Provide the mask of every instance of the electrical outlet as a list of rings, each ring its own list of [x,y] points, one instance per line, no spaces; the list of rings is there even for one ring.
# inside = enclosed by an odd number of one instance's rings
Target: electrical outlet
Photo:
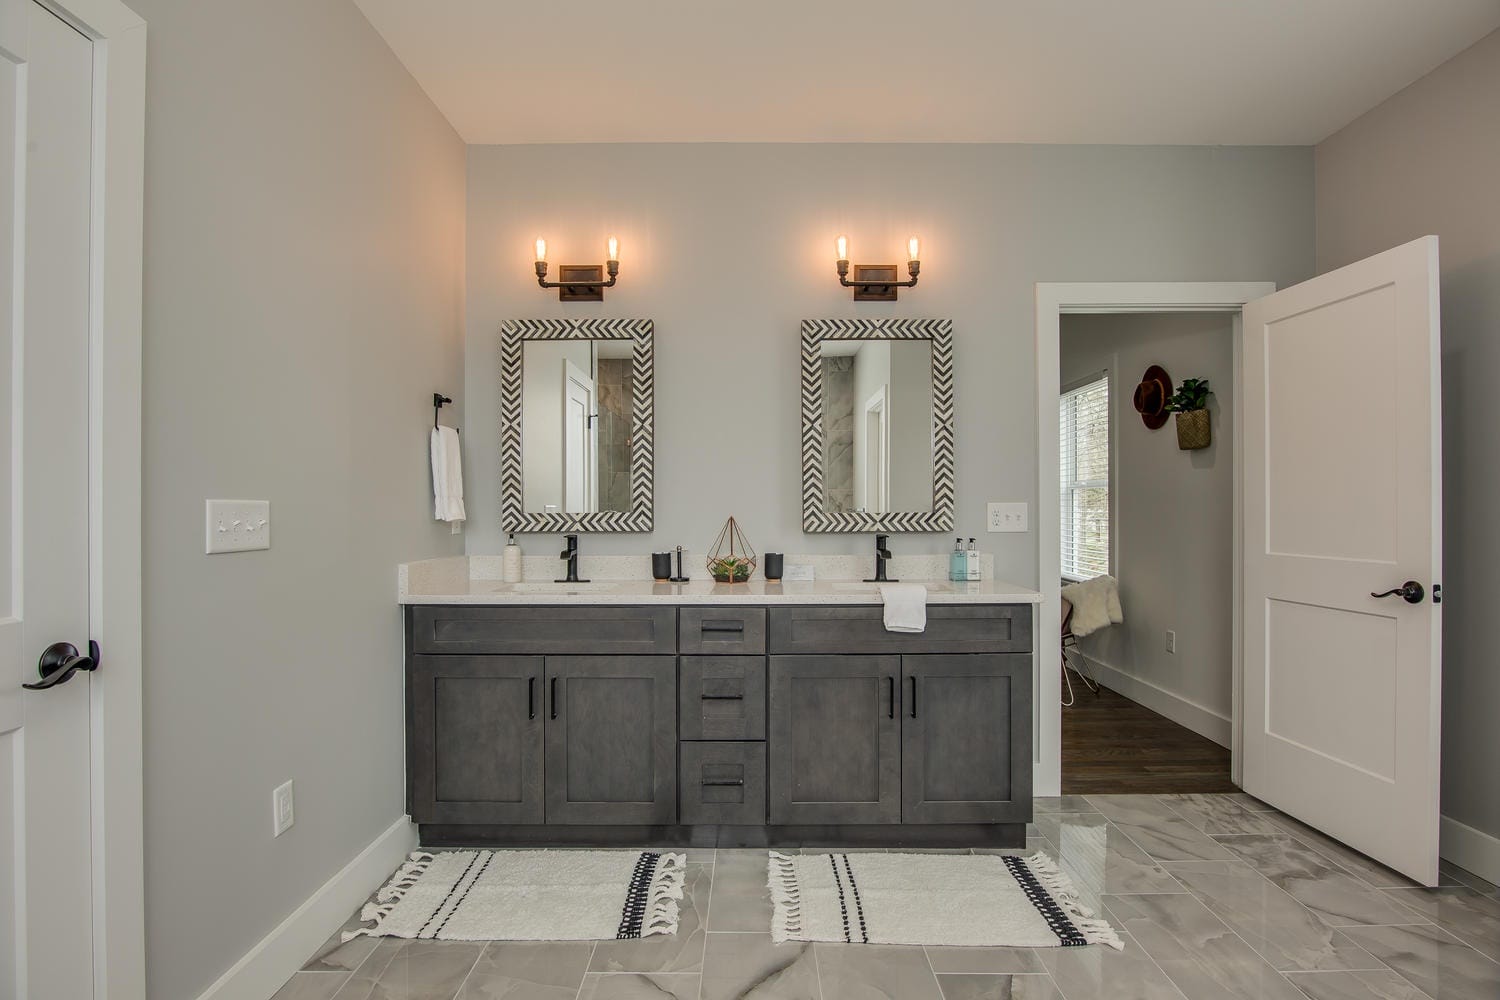
[[[269,501],[217,500],[206,500],[206,552],[210,554],[239,552],[271,548],[271,540]]]
[[[278,837],[285,832],[294,824],[293,782],[290,780],[273,791],[273,808],[274,836]]]
[[[1176,654],[1177,634],[1173,629],[1166,632],[1166,651],[1170,654]]]
[[[1028,520],[1028,505],[1023,503],[990,502],[987,507],[987,531],[992,532],[1025,532],[1029,531]]]

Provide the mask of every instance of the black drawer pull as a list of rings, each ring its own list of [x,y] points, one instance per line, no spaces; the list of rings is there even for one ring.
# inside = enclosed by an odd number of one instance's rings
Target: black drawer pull
[[[742,787],[744,783],[743,779],[736,779],[714,780],[704,779],[701,784],[705,787]]]
[[[531,676],[528,680],[527,700],[528,702],[528,720],[534,720],[536,717],[535,702],[535,688],[536,678]]]
[[[713,632],[718,633],[743,633],[745,629],[744,621],[735,622],[723,621],[704,621],[701,626],[701,631],[707,633]]]
[[[550,716],[552,720],[558,719],[557,690],[557,679],[554,675],[550,682],[550,687],[551,707]]]
[[[710,694],[706,693],[701,695],[701,700],[744,700],[744,694]]]

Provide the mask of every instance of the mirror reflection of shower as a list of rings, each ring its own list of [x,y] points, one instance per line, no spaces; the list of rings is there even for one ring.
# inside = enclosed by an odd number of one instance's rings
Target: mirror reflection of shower
[[[824,495],[827,512],[930,512],[933,506],[933,397],[931,341],[923,340],[829,340],[822,344],[824,425],[823,430]]]
[[[630,341],[528,340],[522,348],[522,423],[523,509],[528,513],[585,513],[630,510],[630,471],[632,395],[632,346]]]

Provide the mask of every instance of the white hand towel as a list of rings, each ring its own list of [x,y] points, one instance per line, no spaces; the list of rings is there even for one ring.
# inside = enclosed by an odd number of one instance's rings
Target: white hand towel
[[[918,584],[897,584],[883,584],[879,587],[884,606],[883,620],[886,631],[904,633],[921,633],[925,631],[927,594],[925,586]]]
[[[463,498],[463,486],[459,436],[454,428],[446,426],[434,427],[431,436],[431,456],[435,505],[435,519],[447,522],[465,521],[466,515]]]

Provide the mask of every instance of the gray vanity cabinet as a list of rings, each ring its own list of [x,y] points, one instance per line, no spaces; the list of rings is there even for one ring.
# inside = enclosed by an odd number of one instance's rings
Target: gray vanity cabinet
[[[1024,654],[908,655],[902,656],[901,759],[901,818],[903,823],[1025,823],[1032,811],[1030,775],[1031,656]]]
[[[769,666],[769,822],[775,825],[889,824],[901,821],[901,723],[899,715],[900,656],[815,655],[811,656],[771,656]]]
[[[547,691],[546,748],[546,822],[553,824],[670,824],[676,821],[677,723],[676,658],[671,656],[550,656],[546,658]]]
[[[544,818],[542,684],[545,671],[542,656],[440,656],[414,655],[409,662],[408,739],[409,810],[420,822],[451,824],[542,823]]]

